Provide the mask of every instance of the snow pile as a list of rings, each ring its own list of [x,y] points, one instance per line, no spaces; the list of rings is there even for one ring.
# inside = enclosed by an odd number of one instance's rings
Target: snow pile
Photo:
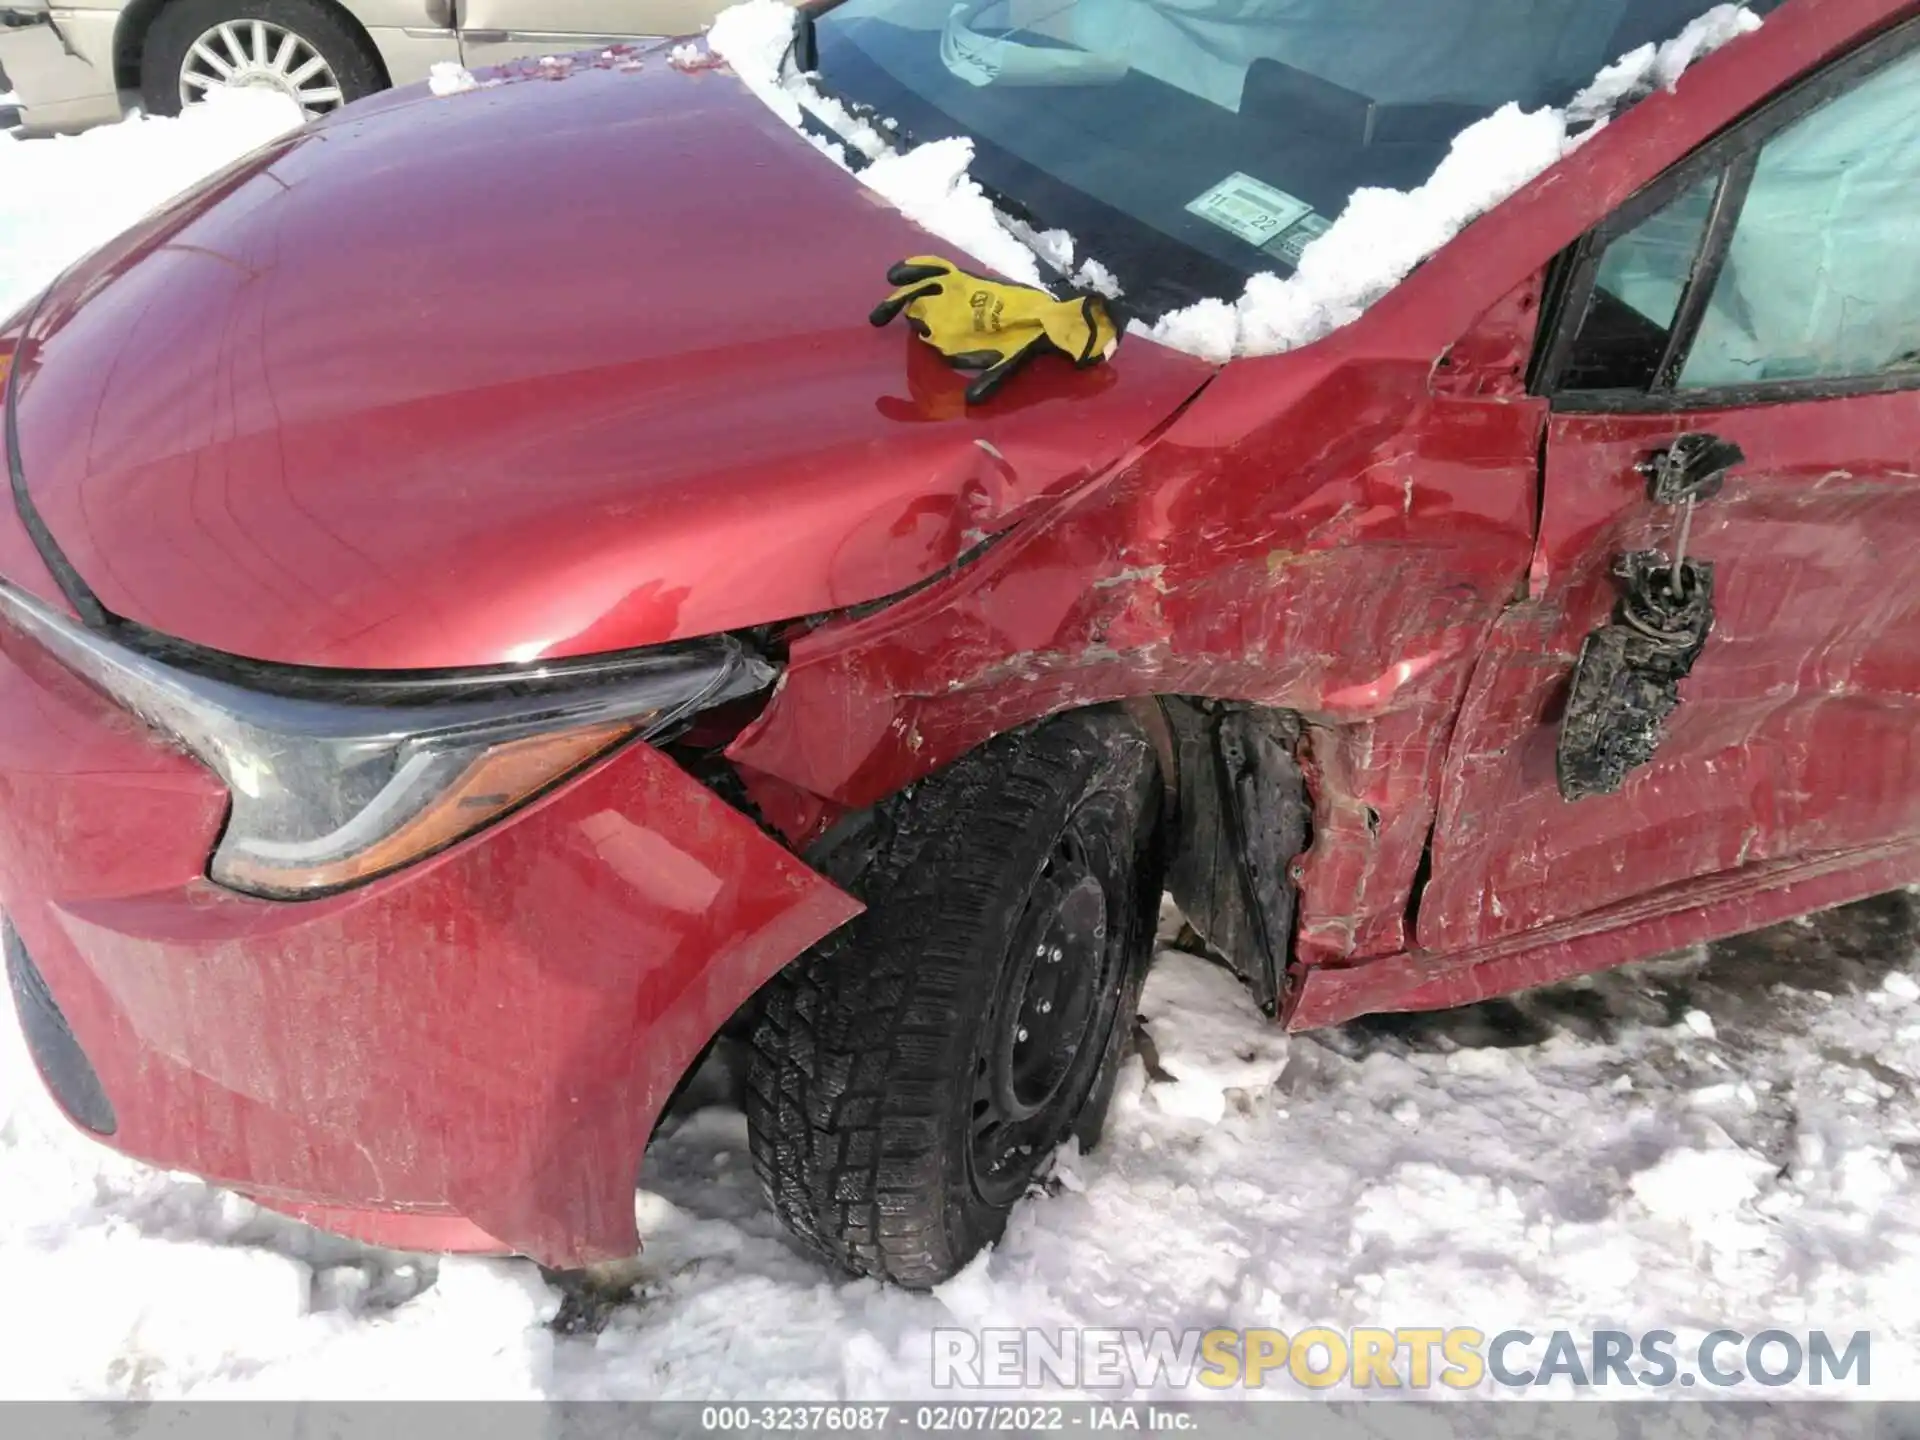
[[[796,14],[783,0],[746,0],[719,13],[706,36],[709,51],[725,60],[744,83],[789,124],[800,130],[809,111],[846,139],[867,163],[856,170],[841,147],[802,131],[815,146],[923,228],[1018,283],[1045,284],[1036,254],[1079,287],[1117,298],[1121,289],[1112,273],[1089,256],[1075,269],[1076,241],[1064,230],[1037,232],[998,211],[968,172],[974,156],[973,141],[964,137],[941,139],[906,150],[897,149],[889,131],[819,91],[789,60],[795,32]],[[674,51],[673,63],[689,69],[698,58]]]
[[[1280,353],[1315,341],[1354,320],[1475,219],[1508,198],[1575,148],[1622,103],[1650,91],[1654,85],[1673,86],[1690,64],[1760,25],[1760,17],[1736,4],[1722,4],[1695,19],[1676,37],[1659,46],[1645,45],[1604,70],[1565,110],[1525,111],[1512,103],[1462,132],[1431,179],[1411,191],[1359,189],[1329,230],[1305,247],[1295,274],[1285,279],[1267,271],[1252,277],[1236,302],[1207,299],[1163,317],[1146,332],[1160,342],[1221,363],[1235,356]]]
[[[1038,286],[1043,281],[1034,251],[1015,236],[976,182],[967,173],[973,158],[973,141],[963,137],[943,139],[900,152],[881,129],[820,91],[788,61],[796,26],[795,12],[782,0],[746,0],[719,13],[707,35],[708,48],[725,60],[744,83],[788,123],[800,129],[805,112],[812,111],[870,162],[856,172],[860,179],[918,225],[1017,282]],[[842,148],[809,136],[816,146],[844,167],[851,169]],[[1072,240],[1061,232],[1055,232],[1071,255]]]
[[[0,133],[0,318],[8,317],[26,304],[67,265],[107,241],[192,184],[303,122],[297,104],[277,90],[218,89],[178,118],[133,118],[74,137],[28,141]]]
[[[973,141],[962,136],[930,142],[905,151],[883,153],[860,173],[861,180],[922,228],[961,248],[1014,281],[1036,286],[1043,282],[1035,254],[1002,224],[997,211],[968,173],[974,154]]]
[[[1686,69],[1701,58],[1737,38],[1761,27],[1761,17],[1737,4],[1723,4],[1697,18],[1677,36],[1661,45],[1645,44],[1601,71],[1592,83],[1570,102],[1566,115],[1571,126],[1601,123],[1617,110],[1662,88],[1672,90]]]
[[[1548,108],[1528,113],[1510,104],[1457,137],[1448,155],[1425,184],[1409,192],[1370,187],[1356,191],[1334,226],[1304,249],[1297,272],[1284,280],[1270,271],[1253,276],[1236,303],[1209,299],[1164,316],[1148,331],[1154,339],[1219,363],[1238,355],[1272,354],[1299,347],[1348,324],[1475,218],[1555,163],[1566,152],[1568,136],[1564,116]]]
[[[1092,291],[1112,299],[1120,298],[1123,292],[1116,276],[1091,255],[1083,259],[1076,270],[1075,264],[1076,242],[1071,234],[1063,229],[1036,231],[1024,222],[996,210],[1000,223],[1062,275],[1071,277],[1070,283],[1077,289]]]
[[[801,129],[806,111],[812,111],[870,160],[892,148],[886,136],[831,97],[823,94],[789,60],[796,33],[797,15],[783,0],[745,0],[718,13],[707,33],[707,48],[726,61],[744,83],[790,125]]]
[[[428,83],[431,93],[436,96],[448,96],[480,88],[478,80],[467,68],[456,62],[445,61],[434,63],[430,69]]]

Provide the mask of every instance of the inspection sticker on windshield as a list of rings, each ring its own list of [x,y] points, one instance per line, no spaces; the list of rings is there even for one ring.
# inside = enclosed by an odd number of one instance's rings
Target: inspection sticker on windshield
[[[1312,206],[1241,172],[1234,172],[1184,207],[1190,212],[1232,233],[1255,247],[1262,246],[1312,212]]]
[[[1332,228],[1332,221],[1317,213],[1309,213],[1277,237],[1263,246],[1266,252],[1297,268],[1306,247]]]

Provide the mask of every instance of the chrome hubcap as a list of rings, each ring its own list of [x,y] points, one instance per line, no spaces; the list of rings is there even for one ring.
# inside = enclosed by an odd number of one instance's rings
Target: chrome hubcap
[[[180,72],[180,94],[183,105],[198,103],[214,88],[275,88],[295,100],[308,118],[337,109],[345,101],[338,78],[326,61],[309,42],[285,28],[263,20],[246,19],[222,23],[206,31],[190,46]]]

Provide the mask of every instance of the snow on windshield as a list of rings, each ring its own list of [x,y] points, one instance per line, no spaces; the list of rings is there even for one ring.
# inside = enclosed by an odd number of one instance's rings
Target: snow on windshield
[[[1621,103],[1663,85],[1670,88],[1692,62],[1762,24],[1757,14],[1729,3],[1704,13],[1666,44],[1644,46],[1608,67],[1563,110],[1544,108],[1529,112],[1512,103],[1462,132],[1430,180],[1411,191],[1360,189],[1328,231],[1306,247],[1294,275],[1284,279],[1270,272],[1254,275],[1237,301],[1206,300],[1163,317],[1146,333],[1166,344],[1218,362],[1237,356],[1278,353],[1310,343],[1351,322],[1475,219],[1515,193],[1592,135]]]
[[[882,130],[823,93],[787,62],[796,24],[794,11],[781,0],[748,0],[719,13],[707,34],[707,44],[755,94],[798,130],[805,109],[814,112],[870,162],[857,172],[861,181],[895,205],[910,220],[1012,280],[1031,285],[1044,284],[1038,257],[1076,284],[1113,296],[1119,290],[1107,270],[1091,259],[1074,271],[1075,240],[1063,230],[1036,232],[998,211],[967,172],[973,160],[973,142],[963,137],[945,138],[900,151]],[[808,134],[808,139],[843,167],[851,168],[843,149]]]
[[[1411,190],[1360,188],[1325,232],[1304,247],[1294,274],[1256,273],[1237,298],[1209,298],[1163,316],[1143,333],[1164,344],[1213,361],[1283,352],[1312,342],[1351,322],[1475,219],[1508,198],[1591,136],[1619,107],[1660,87],[1672,88],[1690,64],[1762,24],[1758,14],[1730,2],[1703,13],[1665,44],[1642,46],[1602,70],[1565,108],[1526,109],[1510,103],[1462,131],[1430,179]],[[1040,260],[1076,284],[1114,297],[1120,290],[1110,274],[1063,230],[1036,233],[999,211],[968,173],[974,145],[962,136],[897,150],[886,130],[825,95],[789,62],[796,17],[783,0],[746,0],[718,15],[708,35],[708,44],[762,100],[798,129],[810,110],[871,162],[857,171],[860,179],[928,231],[1017,282],[1043,284]],[[851,169],[843,149],[809,134],[812,144]]]

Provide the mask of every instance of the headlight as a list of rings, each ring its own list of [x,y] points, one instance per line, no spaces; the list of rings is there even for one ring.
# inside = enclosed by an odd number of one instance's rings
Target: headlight
[[[162,662],[84,628],[14,588],[0,584],[0,615],[155,728],[173,737],[221,776],[233,796],[229,821],[211,860],[210,877],[229,888],[271,898],[305,898],[357,884],[430,854],[477,830],[628,738],[656,736],[697,711],[760,690],[772,680],[774,669],[730,637],[697,640],[621,657],[502,672],[361,673],[349,679],[296,668],[260,667],[274,678],[271,693]]]

